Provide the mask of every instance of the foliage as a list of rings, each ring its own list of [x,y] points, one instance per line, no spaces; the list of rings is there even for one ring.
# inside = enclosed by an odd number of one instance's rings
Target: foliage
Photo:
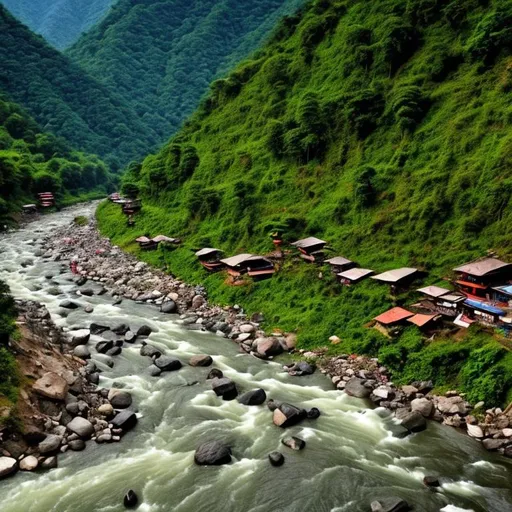
[[[17,398],[19,382],[19,376],[16,361],[8,346],[8,342],[10,338],[16,330],[14,322],[16,317],[16,313],[14,301],[10,295],[8,286],[2,281],[0,281],[0,398],[4,397],[11,402],[15,402]]]

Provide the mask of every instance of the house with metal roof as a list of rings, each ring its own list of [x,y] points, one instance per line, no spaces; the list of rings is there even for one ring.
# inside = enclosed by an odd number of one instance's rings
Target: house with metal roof
[[[402,325],[406,325],[406,320],[414,316],[414,313],[400,307],[395,307],[379,315],[373,319],[375,323],[373,327],[386,336],[390,336],[396,328]]]
[[[236,279],[246,274],[256,280],[260,280],[271,277],[275,272],[275,268],[273,262],[266,257],[244,253],[231,257],[220,260],[220,262],[224,264],[229,274]]]
[[[215,272],[221,270],[225,265],[220,261],[223,251],[219,249],[215,248],[204,248],[194,253],[203,267],[207,270],[211,272]]]
[[[430,311],[433,313],[437,313],[454,319],[460,312],[462,304],[466,298],[465,296],[459,293],[453,292],[445,288],[437,286],[427,286],[417,290],[418,292],[423,294],[424,297],[417,306],[424,310]]]
[[[372,275],[374,272],[373,270],[361,268],[351,268],[351,269],[341,272],[337,274],[341,284],[348,286],[355,284]]]
[[[324,254],[323,250],[327,244],[327,242],[322,240],[315,237],[307,237],[309,238],[302,239],[292,243],[291,245],[296,247],[301,254],[300,255],[303,259],[309,262],[321,262],[324,258]]]
[[[345,270],[347,270],[356,266],[356,263],[341,256],[337,256],[326,260],[323,262],[330,265],[332,271],[337,274]]]
[[[406,319],[407,322],[414,325],[423,331],[429,331],[437,328],[439,323],[441,319],[441,315],[437,314],[424,314],[418,313],[413,316]]]
[[[501,319],[507,315],[502,309],[484,302],[471,299],[466,299],[463,304],[467,316],[476,321],[485,325],[493,326],[500,323]]]

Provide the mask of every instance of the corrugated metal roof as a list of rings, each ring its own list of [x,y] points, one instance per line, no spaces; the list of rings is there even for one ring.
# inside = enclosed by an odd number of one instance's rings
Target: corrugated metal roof
[[[196,256],[198,257],[207,255],[212,254],[218,252],[218,253],[222,253],[224,251],[214,248],[203,248],[195,253]]]
[[[429,286],[422,288],[418,289],[417,291],[426,295],[437,298],[450,293],[450,290],[448,289],[432,285],[433,286]]]
[[[231,267],[235,267],[253,257],[253,255],[248,253],[244,253],[242,254],[241,254],[224,259],[220,260],[220,261],[226,265]]]
[[[307,237],[309,238],[302,239],[290,244],[299,248],[306,248],[311,247],[317,245],[325,244],[328,242],[319,239],[315,237]]]
[[[512,285],[507,285],[503,286],[495,287],[494,290],[495,290],[506,293],[507,294],[511,294],[512,296]]]
[[[486,258],[481,260],[473,262],[468,263],[454,269],[455,272],[460,272],[470,274],[476,276],[484,276],[489,273],[506,267],[511,266],[511,264],[502,261],[496,258]]]
[[[466,299],[464,303],[469,306],[474,308],[494,314],[501,316],[505,316],[505,312],[501,309],[483,302],[478,301],[470,299]]]
[[[376,276],[372,276],[371,278],[377,280],[391,283],[395,283],[406,277],[410,276],[419,271],[415,268],[411,268],[406,267],[392,270],[380,274]]]
[[[419,327],[422,327],[431,321],[435,319],[438,315],[428,314],[416,314],[410,318],[407,319],[407,322],[410,322],[414,324]]]
[[[373,273],[373,270],[360,268],[354,268],[337,274],[339,277],[353,281],[360,279],[364,277],[368,276]]]
[[[141,243],[148,243],[152,241],[147,237],[145,236],[140,236],[142,237],[138,237],[135,241]]]
[[[175,238],[171,238],[164,235],[158,235],[152,239],[155,242],[166,242],[173,243],[177,240]]]
[[[386,312],[374,318],[374,320],[384,325],[387,325],[402,321],[408,318],[413,316],[414,314],[400,307],[394,307]]]
[[[452,302],[460,302],[466,299],[466,296],[453,293],[454,294],[450,294],[444,295],[441,297],[440,298],[445,301]]]
[[[352,261],[345,258],[341,256],[336,256],[338,257],[334,257],[324,261],[326,262],[324,263],[329,263],[330,265],[337,266],[342,266],[353,263]]]

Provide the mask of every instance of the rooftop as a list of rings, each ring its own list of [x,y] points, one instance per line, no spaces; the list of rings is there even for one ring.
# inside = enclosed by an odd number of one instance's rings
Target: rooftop
[[[249,260],[249,259],[253,258],[253,255],[248,253],[244,253],[242,254],[241,254],[224,259],[220,260],[221,262],[230,267],[235,267],[244,262]]]
[[[486,258],[480,260],[468,263],[454,269],[455,272],[467,273],[478,277],[484,276],[487,274],[503,268],[512,266],[511,264],[502,261],[496,258]]]
[[[364,277],[368,276],[373,273],[373,270],[361,268],[354,268],[337,274],[339,277],[353,281],[360,279]]]
[[[353,263],[352,261],[345,258],[341,256],[338,256],[325,260],[325,263],[329,263],[330,265],[337,266],[342,266]]]
[[[167,242],[172,243],[176,242],[177,239],[168,237],[164,235],[158,235],[152,239],[152,241],[157,242]]]
[[[501,316],[505,316],[505,312],[501,309],[486,303],[470,299],[466,299],[464,303],[466,305],[474,308],[483,311]]]
[[[203,248],[195,253],[195,254],[197,257],[204,256],[215,253],[222,253],[223,251],[219,249],[213,248]]]
[[[450,290],[441,287],[435,286],[429,286],[418,289],[417,291],[426,295],[437,298],[450,293]]]
[[[512,295],[512,285],[505,285],[503,286],[496,287],[493,289],[507,294]]]
[[[402,321],[410,317],[414,316],[414,314],[400,307],[394,307],[386,312],[374,318],[374,320],[384,325],[388,325]]]
[[[140,236],[142,237],[138,237],[135,241],[139,243],[148,243],[152,240],[145,236]]]
[[[418,272],[418,269],[405,267],[403,268],[391,270],[372,277],[370,278],[380,281],[392,283],[395,283]]]
[[[312,247],[316,245],[324,245],[328,243],[315,237],[307,237],[309,238],[302,239],[295,242],[290,245],[292,245],[299,248],[307,248]]]
[[[419,327],[423,327],[431,321],[437,318],[440,315],[430,314],[415,314],[415,315],[409,318],[407,318],[407,322],[413,323],[415,325]]]

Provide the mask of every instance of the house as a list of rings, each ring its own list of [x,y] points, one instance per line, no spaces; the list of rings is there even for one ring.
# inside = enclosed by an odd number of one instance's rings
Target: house
[[[134,200],[128,200],[123,203],[121,203],[122,205],[122,210],[124,214],[128,215],[132,215],[137,212],[141,210],[142,204],[140,199],[136,199]]]
[[[493,302],[500,307],[508,309],[512,309],[512,285],[508,284],[503,286],[494,287],[492,290],[492,296]]]
[[[297,248],[300,252],[303,259],[309,262],[323,261],[324,255],[323,250],[327,243],[327,242],[319,239],[315,237],[310,237],[303,239],[299,240],[291,244]]]
[[[450,317],[455,317],[459,314],[462,304],[466,298],[464,295],[452,292],[448,289],[437,286],[429,286],[416,290],[426,296],[420,303],[419,306],[425,309]]]
[[[140,236],[142,237],[138,237],[135,241],[138,243],[141,250],[145,250],[147,251],[152,250],[156,250],[158,246],[158,243],[151,239],[145,236]]]
[[[50,207],[55,206],[55,201],[53,193],[49,192],[41,192],[43,193],[38,193],[39,202],[42,207]]]
[[[113,192],[115,193],[110,194],[108,198],[111,202],[115,202],[120,200],[121,198],[120,194],[117,192]]]
[[[403,268],[395,269],[379,274],[375,276],[371,276],[371,278],[381,282],[386,283],[391,285],[391,291],[394,292],[398,290],[406,287],[411,284],[414,280],[418,278],[420,273],[417,268],[411,268],[405,267]]]
[[[275,267],[271,260],[262,256],[260,256],[244,253],[228,258],[220,260],[226,267],[228,272],[233,278],[238,278],[245,273],[256,280],[260,280],[271,277],[275,272]]]
[[[36,204],[27,204],[22,206],[23,210],[24,213],[28,214],[32,214],[37,212],[37,208]]]
[[[338,274],[344,271],[353,268],[357,264],[341,256],[337,256],[324,261],[326,263],[330,265],[333,272]]]
[[[374,318],[375,323],[374,327],[380,332],[386,336],[390,336],[396,328],[402,325],[406,325],[406,320],[414,316],[414,314],[401,307],[394,307],[386,312]]]
[[[503,310],[495,306],[493,306],[484,302],[471,299],[466,299],[463,304],[466,316],[472,320],[485,325],[494,326],[498,325],[506,314]]]
[[[431,314],[420,314],[418,313],[413,316],[406,319],[406,321],[412,324],[417,326],[420,330],[425,331],[429,331],[435,329],[438,325],[441,319],[441,315]]]
[[[453,269],[457,276],[455,283],[460,291],[470,299],[479,300],[491,301],[494,293],[490,288],[496,286],[506,284],[512,277],[512,264],[507,263],[495,258],[484,258],[466,264]]]
[[[161,243],[168,244],[180,244],[181,240],[177,238],[174,238],[168,237],[164,235],[156,235],[158,236],[152,238],[152,241],[157,243],[157,244]]]
[[[355,284],[359,282],[368,277],[374,273],[371,269],[355,268],[351,268],[351,269],[341,272],[337,274],[341,284],[349,286],[350,285]]]
[[[224,264],[220,260],[221,254],[224,252],[215,248],[203,248],[195,253],[196,256],[205,269],[211,272],[215,272],[224,268]]]

